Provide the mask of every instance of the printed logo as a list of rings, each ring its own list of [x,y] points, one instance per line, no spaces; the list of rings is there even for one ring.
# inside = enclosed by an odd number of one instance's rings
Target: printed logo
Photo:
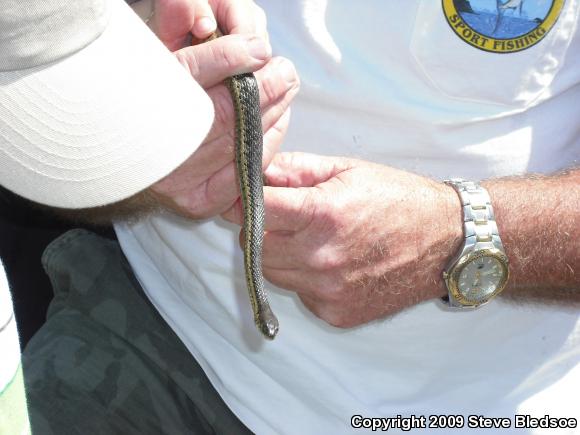
[[[498,53],[508,53],[517,52],[531,47],[540,42],[555,24],[566,0],[442,0],[445,16],[453,31],[462,39],[469,44],[481,50]]]

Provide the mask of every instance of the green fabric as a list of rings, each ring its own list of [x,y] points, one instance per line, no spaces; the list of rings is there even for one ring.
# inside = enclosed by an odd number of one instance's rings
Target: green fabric
[[[74,230],[63,235],[48,247],[43,257],[43,263],[54,287],[55,296],[49,308],[47,322],[29,343],[23,354],[23,364],[33,433],[65,435],[70,434],[124,434],[183,434],[214,433],[233,434],[250,433],[233,414],[218,395],[195,360],[144,295],[117,243],[82,230]]]
[[[14,377],[0,393],[0,434],[29,434],[30,432],[24,387],[22,368],[20,365]]]

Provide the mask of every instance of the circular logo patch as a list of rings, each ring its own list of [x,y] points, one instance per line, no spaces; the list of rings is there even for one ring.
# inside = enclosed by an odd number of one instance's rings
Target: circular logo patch
[[[533,46],[542,40],[555,24],[566,0],[442,0],[444,13],[448,23],[456,34],[467,43],[479,49],[491,52],[502,53],[510,53],[524,50]]]

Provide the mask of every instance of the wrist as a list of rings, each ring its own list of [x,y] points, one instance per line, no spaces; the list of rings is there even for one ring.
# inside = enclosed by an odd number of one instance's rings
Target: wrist
[[[430,256],[428,275],[427,299],[439,298],[447,295],[447,288],[442,277],[442,273],[451,259],[459,250],[463,242],[463,224],[462,207],[456,192],[453,188],[443,183],[434,183],[435,199],[433,206],[428,210],[429,216],[426,222],[430,221],[434,231],[430,231],[429,244],[427,251]]]
[[[517,286],[521,280],[521,272],[522,266],[516,246],[526,246],[526,242],[535,238],[534,233],[529,231],[533,226],[541,221],[540,216],[533,216],[525,203],[520,203],[519,196],[512,193],[524,190],[534,192],[534,186],[528,185],[529,179],[505,178],[503,179],[492,179],[484,181],[480,184],[488,191],[493,205],[496,222],[506,254],[511,259],[511,271],[510,282],[505,291]],[[530,275],[533,271],[527,271],[525,275]],[[520,219],[524,215],[528,218]]]
[[[578,244],[580,232],[578,205],[580,201],[580,192],[578,188],[580,181],[580,171],[575,168],[556,174],[548,176],[535,174],[524,177],[516,177],[487,180],[481,184],[488,190],[493,204],[498,228],[506,253],[510,259],[510,281],[504,293],[513,297],[524,297],[528,300],[578,302],[580,259]]]

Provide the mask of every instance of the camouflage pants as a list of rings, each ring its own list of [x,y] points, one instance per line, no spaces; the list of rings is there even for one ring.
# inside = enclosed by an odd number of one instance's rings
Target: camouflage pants
[[[55,295],[48,312],[46,323],[31,340],[23,354],[23,367],[33,434],[84,434],[148,434],[249,433],[248,429],[234,416],[211,385],[198,364],[146,298],[117,243],[83,230],[72,230],[51,243],[43,255],[43,264],[52,281]]]

